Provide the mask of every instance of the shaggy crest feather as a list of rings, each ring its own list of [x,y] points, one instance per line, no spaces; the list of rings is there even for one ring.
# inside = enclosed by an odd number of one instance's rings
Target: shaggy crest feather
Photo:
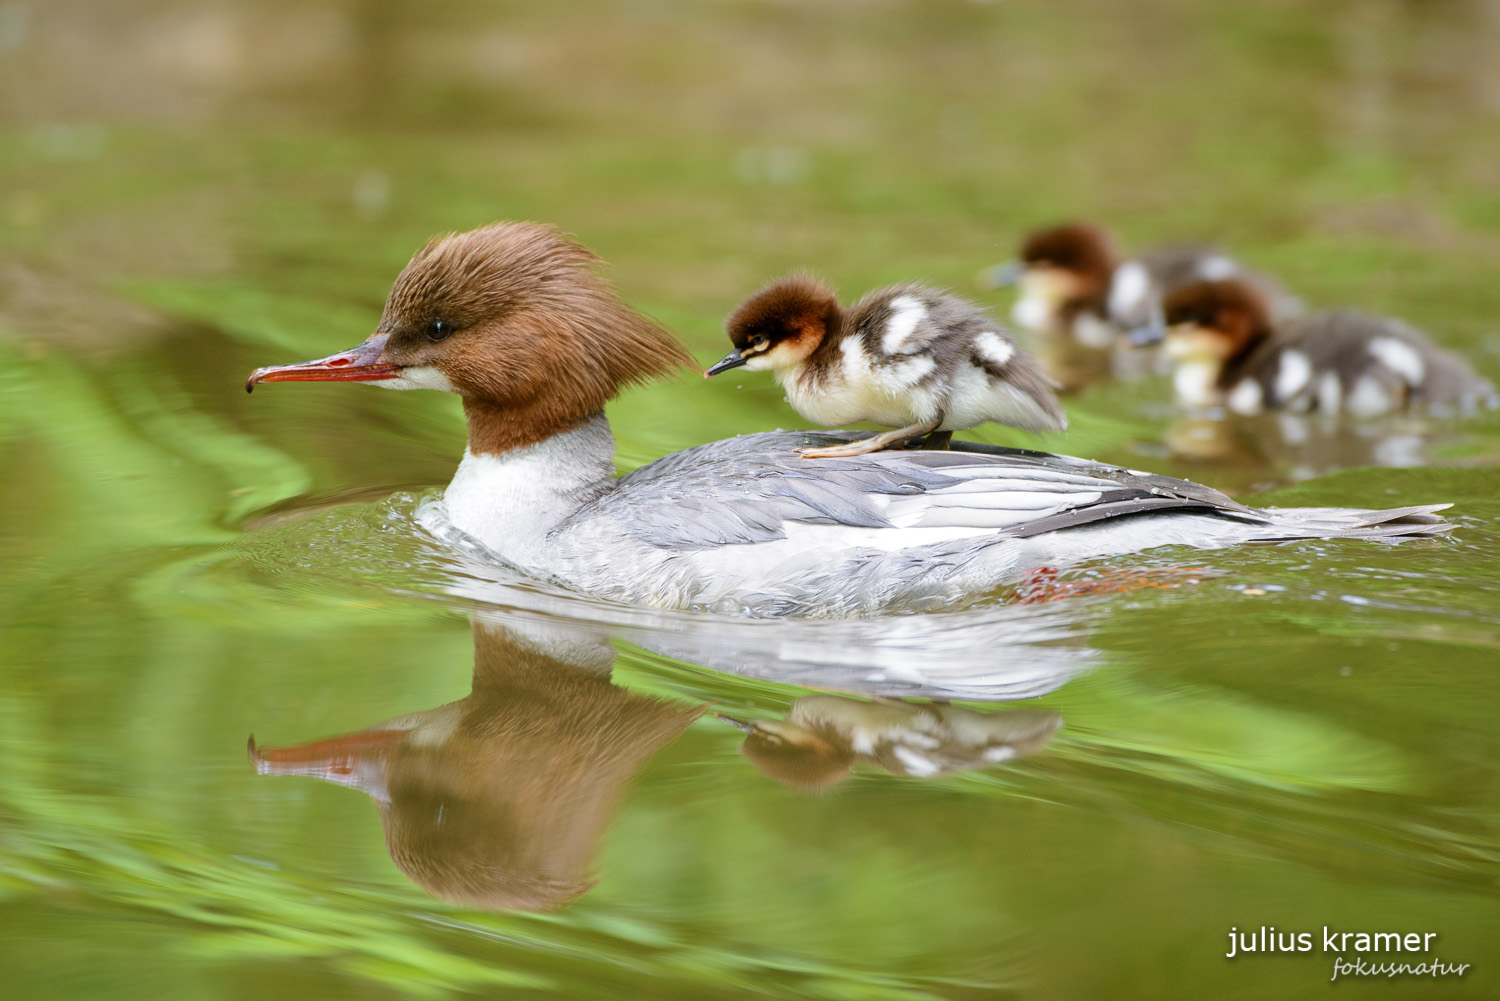
[[[456,332],[444,346],[442,367],[461,394],[480,450],[499,452],[533,443],[586,420],[626,386],[669,374],[692,359],[664,329],[626,305],[608,281],[594,271],[601,259],[554,228],[531,222],[503,222],[435,238],[413,257],[397,279],[388,299],[379,330],[390,334],[389,359],[402,364],[421,364],[432,346],[424,332],[439,319]]]

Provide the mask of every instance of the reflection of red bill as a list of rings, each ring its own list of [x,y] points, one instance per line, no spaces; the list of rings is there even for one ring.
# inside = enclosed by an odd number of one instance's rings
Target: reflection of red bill
[[[334,737],[305,744],[274,748],[259,748],[252,734],[247,745],[247,753],[258,774],[289,775],[308,775],[328,778],[351,775],[357,761],[375,755],[410,736],[407,730],[370,730]]]

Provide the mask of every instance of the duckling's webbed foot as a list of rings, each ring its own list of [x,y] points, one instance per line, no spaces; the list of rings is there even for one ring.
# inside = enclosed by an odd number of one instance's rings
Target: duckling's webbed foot
[[[838,457],[848,457],[871,453],[889,448],[899,448],[918,438],[933,432],[943,420],[940,416],[930,421],[917,424],[840,445],[796,449],[803,458]]]

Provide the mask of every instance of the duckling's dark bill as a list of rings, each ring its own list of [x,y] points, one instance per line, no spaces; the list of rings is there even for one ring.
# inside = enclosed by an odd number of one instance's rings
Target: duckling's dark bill
[[[980,286],[985,289],[992,290],[1014,286],[1018,283],[1024,271],[1024,263],[1019,260],[1011,260],[984,270],[980,276]]]
[[[401,373],[401,366],[380,362],[388,338],[387,334],[377,334],[354,348],[319,359],[302,363],[258,368],[251,373],[246,382],[246,392],[252,392],[254,385],[264,382],[285,381],[377,381],[398,378]]]
[[[1165,339],[1166,330],[1164,325],[1158,320],[1154,320],[1145,324],[1133,328],[1125,333],[1124,338],[1129,347],[1134,348],[1146,347],[1160,343]]]
[[[742,355],[739,349],[735,349],[705,371],[705,378],[714,376],[728,370],[745,365],[749,359]]]
[[[752,722],[746,721],[721,713],[715,712],[713,715],[719,720],[747,734],[753,734],[758,732],[758,727]]]

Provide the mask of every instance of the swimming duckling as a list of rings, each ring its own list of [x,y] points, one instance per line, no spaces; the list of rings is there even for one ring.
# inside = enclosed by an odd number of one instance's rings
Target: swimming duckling
[[[1164,302],[1165,353],[1174,363],[1173,383],[1179,403],[1192,407],[1224,406],[1243,415],[1270,409],[1374,416],[1416,407],[1469,411],[1498,404],[1494,387],[1474,373],[1463,359],[1434,346],[1422,333],[1398,320],[1346,309],[1324,311],[1276,325],[1262,294],[1246,282],[1231,279],[1190,284],[1172,293]]]
[[[1102,350],[1115,347],[1119,335],[1159,320],[1161,302],[1172,291],[1192,282],[1236,278],[1248,281],[1262,291],[1278,319],[1298,314],[1301,305],[1271,277],[1249,270],[1216,246],[1173,243],[1148,249],[1132,259],[1121,261],[1113,240],[1102,228],[1078,221],[1035,231],[1024,239],[1019,260],[987,271],[981,281],[990,288],[1015,283],[1019,293],[1011,315],[1017,325],[1039,334],[1069,337],[1084,347]]]
[[[1063,431],[1068,423],[1047,376],[979,307],[942,291],[913,282],[871,292],[844,312],[828,287],[810,277],[790,277],[775,282],[744,302],[725,325],[735,349],[705,372],[706,377],[737,367],[772,371],[794,409],[806,419],[829,427],[865,420],[892,426],[895,430],[847,444],[799,450],[806,457],[850,456],[903,446],[924,435],[928,448],[946,448],[952,433],[992,420],[1031,431]]]

